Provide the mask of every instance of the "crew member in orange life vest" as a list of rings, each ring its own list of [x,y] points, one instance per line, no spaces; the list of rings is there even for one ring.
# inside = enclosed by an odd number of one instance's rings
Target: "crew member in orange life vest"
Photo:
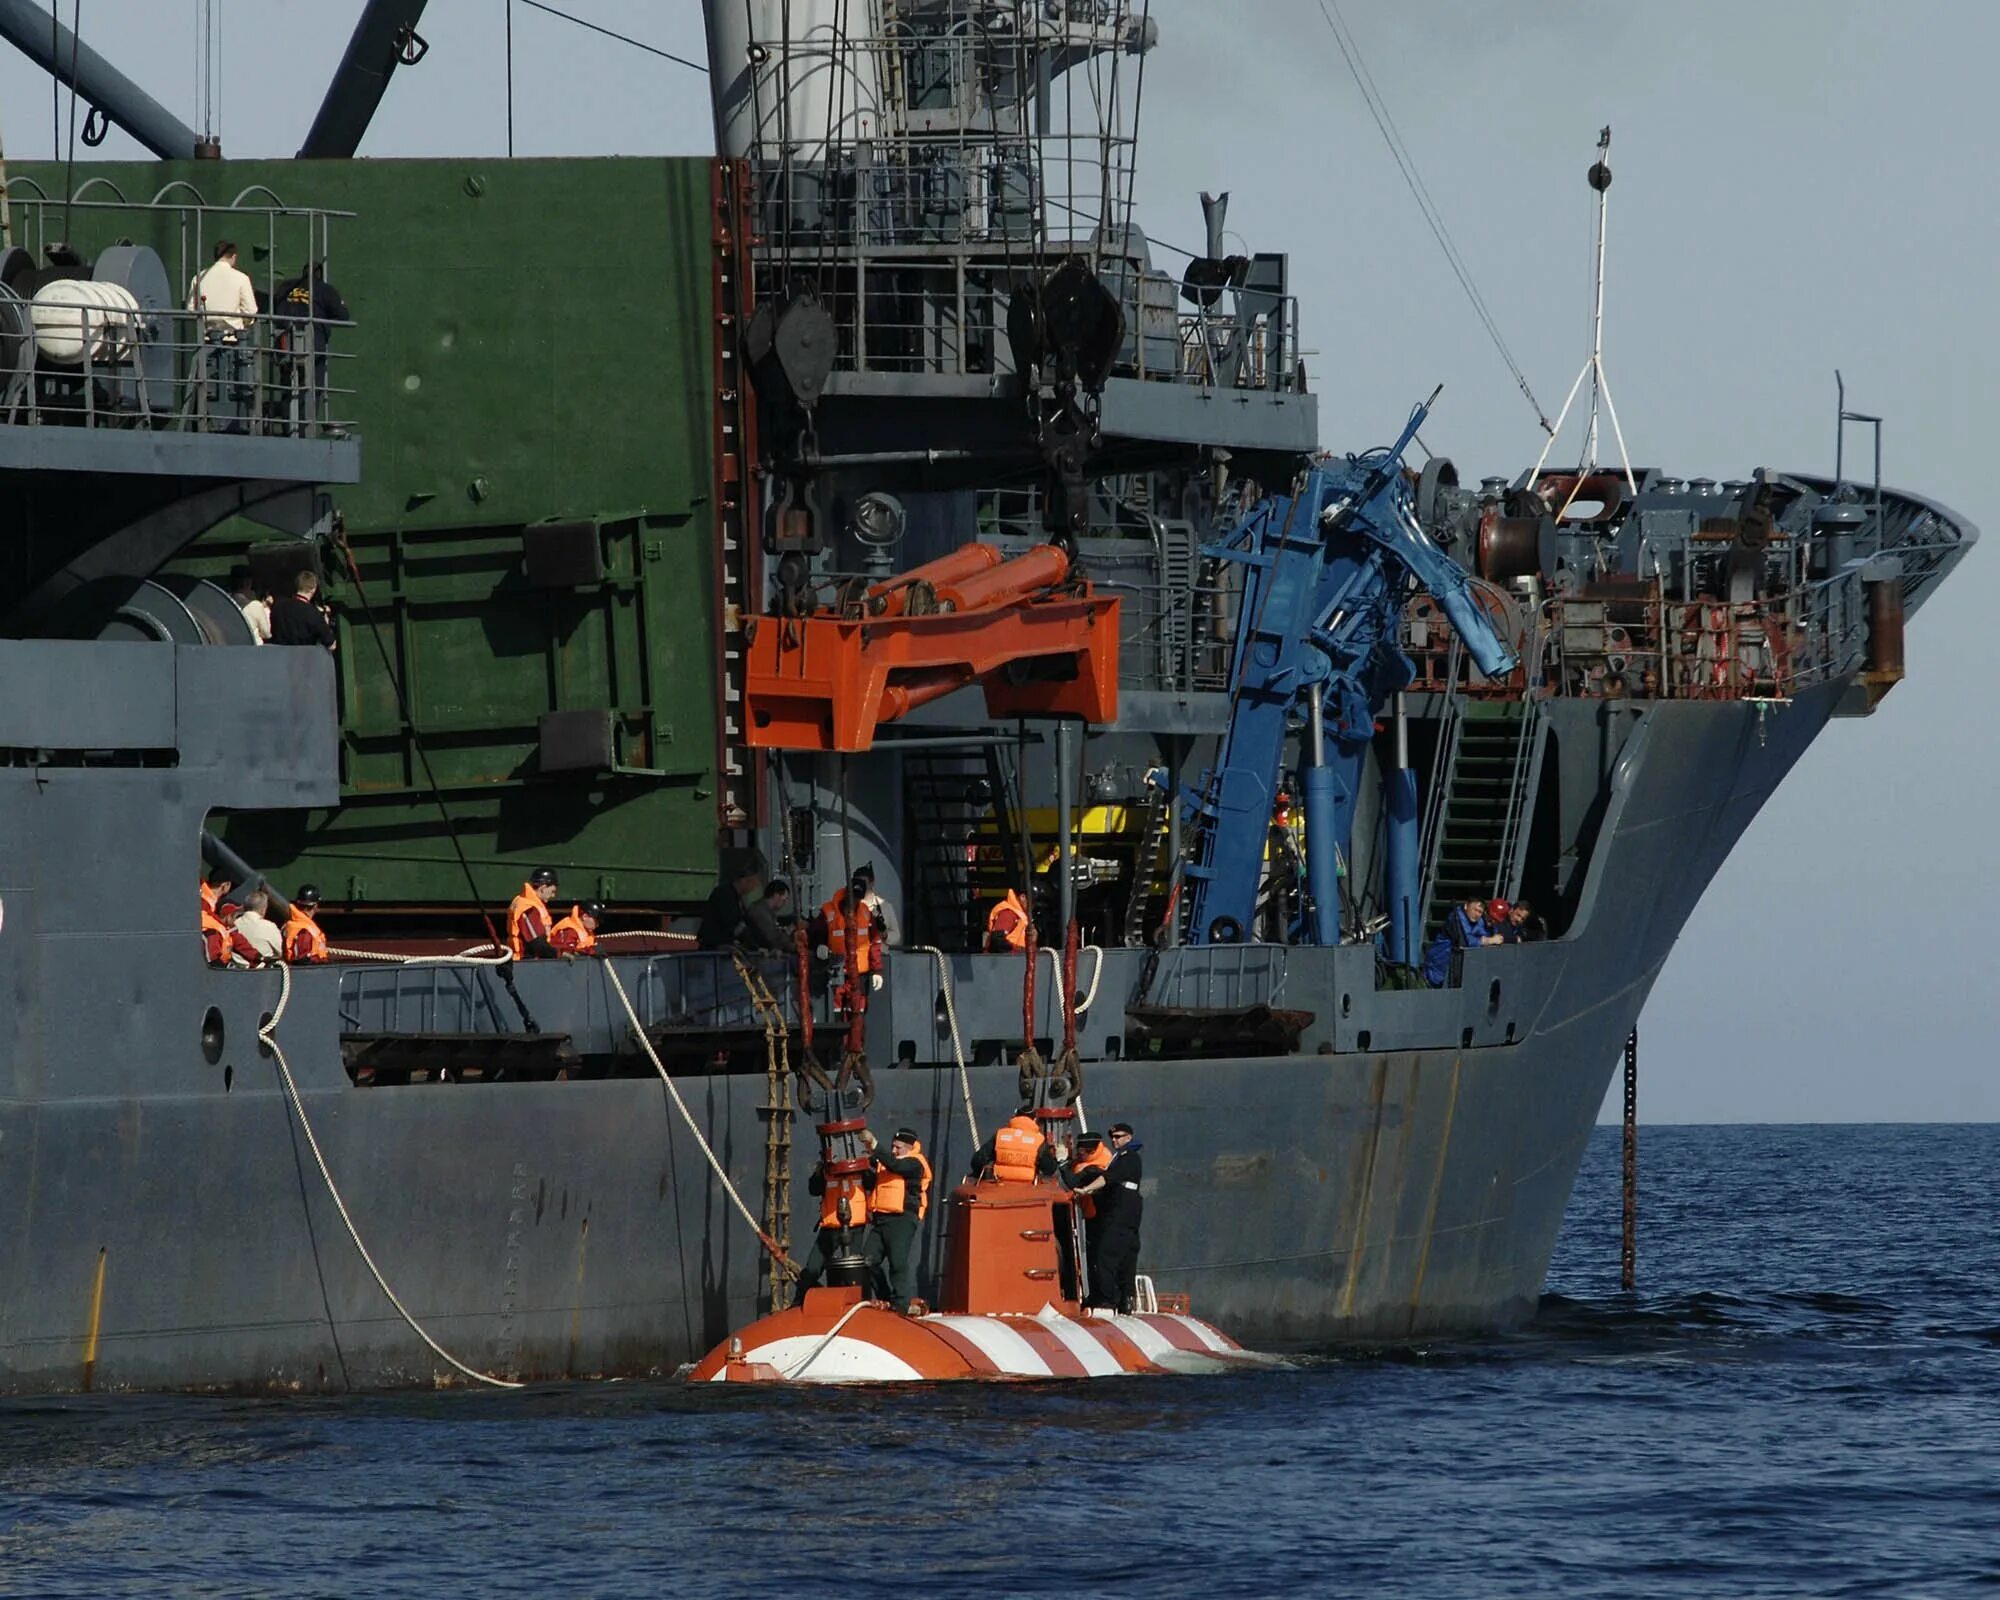
[[[602,913],[602,905],[593,901],[574,905],[570,913],[555,925],[549,935],[550,944],[560,953],[579,956],[596,954],[598,924]]]
[[[1027,906],[1019,894],[1010,888],[989,914],[987,921],[987,947],[987,953],[1024,952],[1031,921]]]
[[[231,964],[231,930],[205,900],[200,912],[200,923],[204,944],[205,959],[211,967],[225,967]]]
[[[851,979],[866,974],[872,990],[882,988],[883,937],[881,920],[868,908],[869,880],[857,870],[847,887],[825,902],[811,926],[811,935],[819,960],[845,959],[850,908],[854,927],[854,972],[847,975]]]
[[[873,1157],[876,1182],[870,1201],[870,1211],[883,1261],[876,1274],[878,1284],[897,1312],[907,1311],[914,1296],[918,1237],[922,1220],[927,1214],[932,1172],[914,1130],[903,1126],[895,1131],[886,1157],[877,1150],[873,1133],[862,1134]]]
[[[847,1210],[846,1225],[850,1233],[850,1242],[866,1260],[878,1259],[875,1242],[868,1236],[871,1212],[870,1195],[877,1181],[874,1169],[840,1176],[829,1181],[817,1164],[808,1180],[808,1192],[821,1200],[819,1223],[811,1248],[803,1264],[798,1286],[801,1296],[806,1289],[819,1286],[827,1268],[838,1249],[843,1224],[840,1213],[844,1201]]]
[[[513,957],[517,961],[530,958],[551,959],[561,954],[550,943],[551,920],[548,907],[558,893],[558,876],[552,868],[542,867],[534,870],[523,887],[510,904],[507,921],[507,943]]]
[[[320,903],[320,893],[314,884],[301,885],[290,901],[291,912],[282,930],[283,946],[286,959],[293,964],[326,962],[328,958],[328,944],[314,917]]]
[[[1023,1104],[1012,1119],[976,1150],[971,1161],[971,1175],[975,1180],[989,1173],[997,1181],[1030,1183],[1057,1174],[1058,1162],[1036,1123],[1031,1106]]]

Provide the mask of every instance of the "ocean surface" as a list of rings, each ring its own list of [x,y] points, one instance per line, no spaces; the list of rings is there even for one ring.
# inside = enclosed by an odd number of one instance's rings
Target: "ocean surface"
[[[1315,1358],[1274,1374],[904,1392],[696,1392],[664,1383],[325,1401],[94,1398],[0,1404],[0,1593],[30,1595],[1092,1595],[1106,1593],[1233,1595],[1947,1596],[2000,1593],[2000,1252],[1994,1226],[2000,1126],[1645,1128],[1638,1292],[1618,1291],[1618,1133],[1601,1129],[1587,1157],[1538,1321],[1514,1336]]]

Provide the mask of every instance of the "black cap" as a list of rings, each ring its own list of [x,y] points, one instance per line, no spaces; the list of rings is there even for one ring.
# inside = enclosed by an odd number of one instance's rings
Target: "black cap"
[[[303,884],[292,897],[293,903],[310,906],[317,906],[321,900],[321,892],[314,884]]]
[[[898,1127],[892,1136],[892,1142],[897,1141],[915,1144],[920,1142],[915,1131],[906,1127]]]
[[[552,887],[557,885],[559,881],[556,871],[548,867],[538,867],[529,875],[528,882],[533,887],[548,886]]]
[[[1134,1131],[1130,1123],[1116,1122],[1109,1126],[1107,1133],[1113,1135],[1121,1133],[1132,1135]]]
[[[849,884],[849,892],[858,897],[865,897],[872,880],[865,876],[861,871],[857,870],[853,875]]]
[[[1076,1147],[1080,1151],[1096,1148],[1104,1143],[1103,1137],[1095,1133],[1086,1133],[1080,1135],[1076,1142]]]
[[[876,877],[876,872],[871,860],[855,868],[853,875],[856,879],[864,879],[872,885]]]

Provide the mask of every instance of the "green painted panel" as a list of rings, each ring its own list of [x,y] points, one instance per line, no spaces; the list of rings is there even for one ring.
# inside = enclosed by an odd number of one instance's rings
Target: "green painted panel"
[[[79,164],[77,183],[105,177],[126,197],[151,196],[181,178],[215,203],[265,187],[285,205],[354,212],[332,223],[328,274],[352,306],[357,327],[336,333],[333,384],[351,387],[363,482],[337,492],[375,618],[486,899],[503,901],[532,863],[564,867],[566,883],[627,903],[679,903],[705,894],[714,873],[716,743],[710,162],[615,158],[593,159]],[[314,877],[332,898],[403,904],[462,903],[466,891],[358,594],[336,575],[327,588],[339,613],[345,803],[339,812],[231,818],[231,840],[281,879]],[[523,527],[560,518],[597,520],[606,576],[574,588],[536,587],[522,567]],[[200,256],[189,213],[75,212],[70,227],[86,252],[124,236],[155,245],[174,274],[190,275]],[[608,712],[620,771],[543,773],[538,721],[548,711]],[[232,236],[259,286],[296,270],[309,251],[303,221],[207,216],[199,225],[205,241]],[[219,529],[179,564],[212,573],[273,536],[240,521]],[[32,164],[12,168],[57,193],[61,169]]]

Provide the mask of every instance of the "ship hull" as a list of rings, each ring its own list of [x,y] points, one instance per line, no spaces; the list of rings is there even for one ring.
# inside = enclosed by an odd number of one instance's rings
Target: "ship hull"
[[[1190,1061],[1095,1060],[1087,1072],[1085,1116],[1133,1121],[1145,1146],[1147,1189],[1142,1269],[1238,1341],[1258,1349],[1395,1340],[1507,1328],[1532,1314],[1586,1142],[1623,1042],[1674,939],[1717,865],[1830,712],[1831,691],[1786,707],[1655,707],[1620,755],[1578,919],[1562,940],[1468,954],[1463,985],[1441,992],[1339,994],[1341,968],[1319,1004],[1346,1018],[1312,1054]],[[208,973],[190,953],[185,989],[226,999],[223,1066],[171,1052],[109,1059],[84,1047],[108,1026],[149,1037],[144,1024],[70,1008],[75,1043],[49,1050],[41,1095],[0,1104],[0,1388],[36,1392],[127,1388],[370,1389],[454,1380],[399,1317],[364,1265],[254,1024],[279,998],[277,974]],[[412,1314],[442,1345],[479,1370],[531,1380],[671,1372],[760,1312],[761,1252],[658,1079],[353,1088],[339,1060],[340,973],[301,973],[278,1023],[312,1128],[358,1233]],[[1013,1068],[948,1063],[881,1067],[874,1124],[916,1126],[943,1177],[964,1169],[971,1147],[966,1090],[985,1133],[1013,1107]],[[754,1212],[763,1205],[766,1078],[755,1074],[676,1077],[690,1114]],[[521,973],[530,1004],[566,985],[601,983],[582,968]],[[803,1117],[793,1164],[798,1211],[814,1143]],[[66,968],[48,967],[44,981],[89,992]],[[925,1233],[924,1273],[935,1269],[940,1232]],[[1123,1001],[1099,994],[1094,1019]]]

